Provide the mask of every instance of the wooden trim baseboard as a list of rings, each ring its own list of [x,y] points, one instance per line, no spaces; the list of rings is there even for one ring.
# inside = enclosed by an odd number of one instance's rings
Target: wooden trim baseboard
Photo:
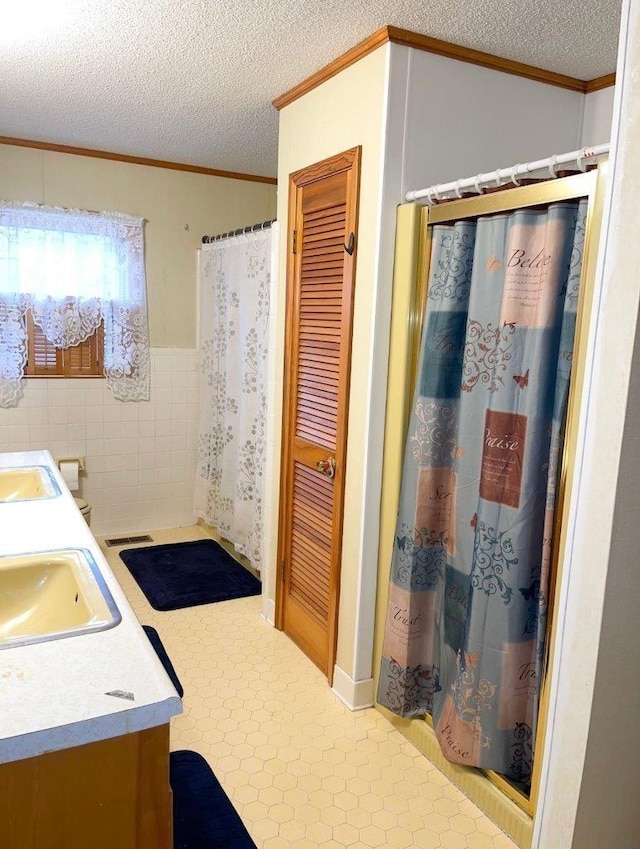
[[[148,166],[218,177],[276,185],[278,180],[273,177],[221,170],[194,165],[134,156],[113,152],[71,146],[27,139],[0,136],[0,144],[8,145],[83,156],[140,165]]]
[[[616,74],[614,73],[601,76],[586,82],[585,89],[586,93],[590,93],[609,87],[614,86],[616,81]]]
[[[586,81],[465,47],[400,28],[388,25],[381,28],[333,61],[274,100],[273,104],[276,109],[280,110],[331,78],[387,42],[395,43],[465,62],[570,90],[586,93],[615,84],[615,74],[606,75],[590,81]]]

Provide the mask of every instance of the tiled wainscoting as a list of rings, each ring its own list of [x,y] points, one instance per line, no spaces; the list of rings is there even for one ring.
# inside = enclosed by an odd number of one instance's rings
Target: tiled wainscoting
[[[102,379],[26,379],[23,397],[15,408],[0,409],[0,452],[47,448],[55,458],[85,456],[86,472],[80,478],[79,495],[92,504],[92,531],[97,534],[112,534],[192,524],[194,520],[192,506],[198,430],[198,359],[196,350],[155,348],[151,352],[151,398],[149,402],[122,402],[115,400]]]

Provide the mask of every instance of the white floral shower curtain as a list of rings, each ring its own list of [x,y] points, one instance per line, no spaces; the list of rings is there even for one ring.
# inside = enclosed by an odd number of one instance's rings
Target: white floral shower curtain
[[[200,344],[201,370],[200,422],[194,505],[196,515],[212,525],[260,570],[263,563],[263,498],[266,445],[265,435],[269,297],[271,270],[271,229],[236,236],[203,246],[200,259]]]

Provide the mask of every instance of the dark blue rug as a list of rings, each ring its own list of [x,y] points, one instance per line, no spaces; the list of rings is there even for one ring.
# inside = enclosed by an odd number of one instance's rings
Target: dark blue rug
[[[256,595],[261,593],[261,583],[232,557],[223,547],[213,540],[198,541],[127,549],[120,552],[120,556],[154,609],[165,611]]]
[[[197,753],[185,750],[170,753],[170,781],[173,793],[174,849],[257,849],[240,818],[204,758]]]
[[[184,694],[183,688],[170,659],[156,629],[150,626],[144,625],[142,627],[157,655],[181,699]]]

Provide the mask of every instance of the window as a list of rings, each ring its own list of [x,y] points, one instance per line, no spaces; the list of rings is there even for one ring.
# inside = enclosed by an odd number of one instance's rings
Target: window
[[[149,355],[144,258],[144,221],[117,213],[96,213],[0,201],[0,406],[14,406],[21,394],[22,376],[104,376],[111,391],[118,400],[145,400],[149,398]]]
[[[23,375],[30,377],[104,377],[103,359],[104,349],[104,326],[102,322],[89,338],[69,348],[59,348],[49,342],[41,328],[33,322],[33,314],[29,310],[26,316],[27,326],[27,361]]]

